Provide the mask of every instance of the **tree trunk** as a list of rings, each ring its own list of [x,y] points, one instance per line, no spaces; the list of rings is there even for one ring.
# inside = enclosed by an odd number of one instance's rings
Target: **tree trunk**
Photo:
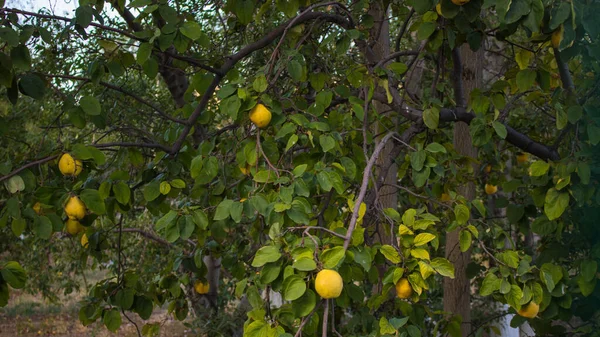
[[[455,265],[455,279],[444,278],[444,294],[443,303],[445,311],[462,318],[461,331],[461,336],[466,336],[471,332],[470,282],[465,272],[471,257],[470,250],[461,254],[459,247],[459,230],[447,233],[445,251],[445,257]],[[467,102],[465,97],[474,89],[480,86],[482,81],[483,57],[482,51],[474,52],[465,44],[453,53],[455,67],[454,72],[455,92],[457,105],[465,107]],[[454,126],[454,145],[457,152],[464,156],[477,158],[477,149],[473,146],[467,123],[457,122]],[[472,181],[458,187],[458,192],[468,200],[472,200],[475,196],[475,186]]]

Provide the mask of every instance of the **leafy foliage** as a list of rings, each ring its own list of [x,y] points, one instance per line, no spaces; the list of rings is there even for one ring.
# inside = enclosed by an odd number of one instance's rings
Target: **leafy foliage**
[[[39,289],[52,298],[51,284],[61,284],[66,293],[79,286],[68,276],[87,268],[110,268],[112,276],[92,286],[78,316],[84,325],[100,320],[113,333],[122,325],[122,312],[134,313],[146,321],[156,307],[165,305],[177,319],[184,320],[192,310],[201,325],[211,321],[210,308],[223,311],[238,299],[247,304],[243,336],[291,336],[301,329],[306,336],[319,335],[328,312],[314,291],[315,273],[324,268],[338,270],[345,284],[331,311],[334,328],[344,336],[383,336],[460,335],[460,318],[441,310],[441,280],[456,277],[455,267],[444,253],[447,232],[459,231],[459,251],[473,253],[467,273],[477,291],[475,302],[507,304],[512,314],[531,301],[540,304],[540,315],[528,321],[538,335],[588,334],[598,327],[600,236],[597,224],[600,206],[598,145],[600,141],[598,83],[600,25],[594,16],[600,8],[596,1],[472,0],[459,7],[451,1],[381,1],[364,1],[321,4],[309,1],[150,2],[145,0],[116,2],[82,1],[72,18],[0,8],[0,92],[1,176],[0,250],[5,251],[0,266],[0,306],[8,303],[9,287]],[[484,50],[490,58],[486,84],[460,97],[460,82],[448,78],[447,70],[453,67],[452,50],[464,46]],[[63,233],[64,205],[71,193],[79,196],[88,210],[83,222],[88,245]],[[452,146],[452,122],[466,122],[479,157],[465,159]],[[77,177],[62,177],[55,162],[63,151],[84,162],[83,172]],[[269,126],[260,130],[249,123],[248,112],[260,102],[273,113]],[[414,291],[409,301],[396,299],[393,286],[406,277]],[[372,45],[397,39],[401,54],[382,54]],[[195,295],[192,284],[199,279],[212,283],[208,295]],[[476,184],[477,196],[471,200],[457,193],[460,185]],[[493,329],[481,314],[475,333]],[[398,204],[384,205],[385,192],[398,195]],[[501,193],[487,196],[484,184],[499,185]],[[558,46],[551,48],[553,32],[563,32]],[[511,325],[520,326],[526,319],[514,315]],[[273,291],[282,297],[278,306],[268,295]],[[149,324],[142,329],[149,335],[159,327]],[[522,151],[538,158],[517,160]],[[453,76],[470,77],[458,66]],[[47,255],[58,257],[47,265]],[[586,324],[550,324],[555,321]]]

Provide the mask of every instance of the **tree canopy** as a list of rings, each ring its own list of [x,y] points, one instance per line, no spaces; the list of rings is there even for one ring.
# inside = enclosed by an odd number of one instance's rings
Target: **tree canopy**
[[[0,307],[7,304],[11,288],[40,291],[51,300],[82,286],[73,276],[85,269],[108,268],[111,276],[92,285],[78,315],[84,326],[100,320],[112,332],[134,314],[147,321],[155,308],[165,305],[177,319],[233,316],[233,307],[243,313],[233,331],[243,331],[243,337],[264,336],[478,336],[497,330],[497,318],[514,314],[510,326],[530,325],[538,336],[597,336],[599,331],[600,193],[600,105],[598,72],[600,65],[600,2],[593,0],[374,0],[316,2],[309,0],[237,0],[217,1],[143,0],[123,1],[83,0],[71,16],[6,7],[0,0],[0,182]],[[314,287],[318,271],[335,269],[344,282],[338,298],[323,300]],[[442,283],[462,277],[468,283],[458,294],[471,303],[469,316],[444,309],[455,299]],[[272,116],[267,126],[257,127],[248,115],[258,105]],[[137,333],[152,336],[160,326],[146,323]],[[82,217],[68,204],[77,198],[83,202]],[[531,319],[524,313],[532,303],[540,308]],[[235,332],[199,330],[210,336]]]

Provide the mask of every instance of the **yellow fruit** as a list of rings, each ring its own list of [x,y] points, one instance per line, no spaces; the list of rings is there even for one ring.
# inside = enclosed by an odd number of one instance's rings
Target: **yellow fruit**
[[[32,207],[32,208],[37,215],[42,215],[43,211],[42,210],[41,204],[40,202],[36,202]]]
[[[524,163],[528,161],[528,154],[526,153],[519,153],[517,156],[517,162],[520,163]]]
[[[258,103],[250,112],[250,119],[257,127],[262,128],[266,127],[270,122],[272,116],[270,111],[262,104]]]
[[[485,186],[485,190],[486,194],[491,195],[495,194],[497,191],[497,187],[496,185],[486,184]]]
[[[561,24],[558,29],[555,30],[552,34],[551,39],[552,47],[555,48],[559,48],[560,45],[562,41],[564,34],[564,26]]]
[[[195,291],[200,294],[206,294],[209,292],[210,286],[207,282],[206,284],[198,280],[198,281],[195,282],[194,287]]]
[[[82,172],[83,166],[82,162],[79,160],[75,160],[75,171],[74,176],[77,176]]]
[[[492,170],[492,166],[489,164],[484,168],[484,172],[489,174],[491,171]]]
[[[395,286],[397,294],[397,297],[401,299],[406,299],[411,297],[413,291],[411,286],[407,278],[401,278],[396,284]]]
[[[247,201],[247,198],[242,198],[238,201],[242,203],[243,202]]]
[[[240,171],[245,175],[249,175],[250,171],[250,169],[249,165],[244,166],[246,167],[239,167]]]
[[[81,243],[82,247],[87,248],[89,244],[87,235],[84,233],[81,238]]]
[[[340,275],[337,271],[326,269],[319,271],[316,277],[315,282],[315,288],[317,292],[322,298],[326,299],[335,298],[339,297],[342,291],[343,287],[343,281]]]
[[[439,16],[443,16],[441,6],[441,2],[437,4],[435,8],[437,13],[438,13]]]
[[[72,235],[76,235],[80,232],[84,230],[84,227],[80,224],[78,220],[72,219],[68,219],[65,224],[66,231],[70,234]]]
[[[82,170],[82,162],[73,158],[69,153],[64,153],[61,157],[58,164],[60,172],[65,176],[76,176],[80,174]]]
[[[451,199],[450,195],[446,193],[442,193],[441,197],[441,201],[443,202],[447,202],[451,200]]]
[[[451,0],[453,4],[460,6],[464,5],[470,2],[470,0]]]
[[[523,317],[528,318],[532,318],[536,317],[539,311],[539,305],[532,301],[526,305],[522,306],[520,310],[518,310],[518,314]]]
[[[75,219],[79,220],[83,219],[86,213],[86,207],[84,203],[76,196],[71,196],[64,208],[64,210],[67,216],[71,219]]]

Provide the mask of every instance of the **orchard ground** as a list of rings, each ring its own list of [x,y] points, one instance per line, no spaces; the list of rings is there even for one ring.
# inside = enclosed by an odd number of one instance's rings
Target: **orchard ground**
[[[104,337],[109,336],[132,337],[137,336],[136,327],[123,317],[123,324],[116,334],[108,331],[100,320],[86,327],[78,319],[79,303],[85,296],[86,292],[83,286],[80,291],[64,296],[56,303],[52,303],[46,300],[40,295],[32,295],[18,290],[14,290],[7,306],[0,309],[0,337],[6,337],[21,336],[25,337],[42,336],[55,336],[64,337],[87,336]],[[160,323],[160,336],[184,337],[196,335],[182,322],[178,321],[168,314],[166,308],[155,309],[150,319],[144,322],[135,314],[127,314],[141,329],[144,323]],[[105,273],[94,271],[86,272],[87,282],[94,282],[105,277]]]

